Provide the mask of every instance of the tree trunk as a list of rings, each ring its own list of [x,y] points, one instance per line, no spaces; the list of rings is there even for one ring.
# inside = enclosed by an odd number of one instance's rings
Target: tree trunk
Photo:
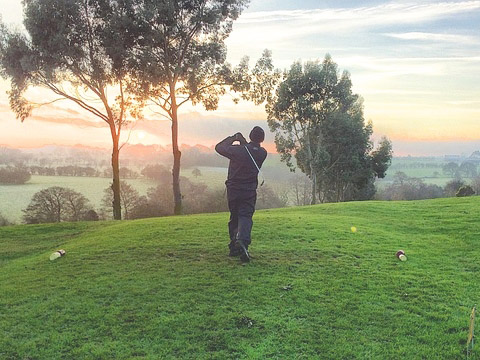
[[[57,199],[57,205],[56,203],[57,207],[57,222],[61,222],[61,211],[62,205],[60,200],[57,196],[56,201]]]
[[[303,205],[300,202],[299,196],[298,181],[295,181],[295,190],[296,200],[297,206]]]
[[[309,164],[310,168],[310,173],[312,177],[312,192],[311,205],[315,205],[316,203],[316,185],[317,187],[316,180],[316,174],[315,169],[312,163],[313,161],[313,155],[311,147],[310,136],[310,134],[306,134],[306,138],[307,142],[306,146],[307,146]]]
[[[182,204],[182,197],[181,195],[179,178],[180,174],[180,167],[181,153],[178,146],[178,119],[177,110],[178,110],[176,102],[175,94],[171,90],[172,102],[172,146],[174,162],[172,171],[173,181],[174,210],[174,215],[180,215],[183,213]]]
[[[114,220],[121,220],[121,207],[120,186],[119,163],[119,139],[112,134],[113,145],[112,158],[113,181],[112,185],[113,195],[113,204],[112,202],[113,210],[113,216]]]
[[[316,174],[314,170],[315,169],[311,169],[312,177],[312,196],[311,205],[315,205],[317,201],[316,200],[316,188],[317,184],[316,179]]]

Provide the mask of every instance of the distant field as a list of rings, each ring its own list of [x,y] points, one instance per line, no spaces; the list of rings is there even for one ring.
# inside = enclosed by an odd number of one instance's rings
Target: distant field
[[[436,178],[430,177],[422,177],[409,175],[407,174],[409,176],[413,177],[417,177],[421,179],[427,184],[432,184],[440,186],[440,187],[444,187],[449,181],[454,180],[450,177],[440,177]],[[377,180],[376,182],[376,186],[380,188],[384,187],[393,183],[393,177],[386,177],[388,178]],[[471,179],[462,179],[467,183],[469,183]]]
[[[193,176],[192,172],[195,167],[181,170],[181,175],[190,179],[190,181],[204,183],[213,189],[218,188],[224,188],[228,173],[228,168],[216,167],[197,167],[201,172],[202,175],[197,177]],[[286,191],[288,186],[288,182],[292,174],[284,164],[277,164],[271,163],[276,160],[269,161],[267,160],[262,168],[265,178],[265,183],[279,193]]]
[[[92,177],[50,176],[43,176],[33,175],[28,183],[21,185],[0,185],[0,213],[5,216],[8,220],[20,223],[23,214],[22,210],[28,206],[33,195],[40,190],[53,186],[58,186],[71,188],[81,193],[89,199],[94,208],[98,208],[100,205],[104,189],[108,187],[111,182],[111,178]],[[181,170],[181,175],[190,179],[191,181],[205,184],[212,189],[224,188],[228,170],[227,168],[217,167],[196,167],[201,171],[201,176],[195,177],[192,173],[193,168],[185,168]],[[146,195],[148,188],[155,187],[157,182],[147,179],[124,179],[130,184],[142,195]],[[267,177],[266,183],[277,191],[284,191],[286,187],[286,181],[281,175],[279,178]],[[267,162],[266,168],[269,166]]]
[[[23,185],[0,185],[0,213],[11,221],[20,222],[23,214],[22,210],[28,206],[33,195],[40,190],[53,186],[69,187],[81,193],[88,198],[94,207],[99,207],[103,194],[103,190],[108,187],[111,182],[110,178],[90,177],[49,176],[40,176],[34,175],[29,182]],[[148,188],[155,186],[155,182],[147,179],[130,179],[125,180],[142,194],[146,194]]]
[[[51,186],[58,186],[69,187],[85,195],[95,207],[99,207],[103,194],[103,190],[108,187],[111,182],[111,178],[86,177],[49,176],[38,176],[34,175],[26,185],[0,185],[0,212],[11,221],[21,222],[22,210],[27,207],[34,193]],[[411,177],[417,177],[422,179],[427,183],[443,186],[453,178],[443,175],[442,166],[447,162],[442,158],[405,158],[394,158],[391,166],[387,171],[387,177],[376,184],[380,187],[386,186],[392,182],[395,174],[400,171]],[[279,156],[272,155],[267,158],[262,169],[266,178],[266,184],[273,189],[277,194],[282,195],[286,194],[293,203],[293,193],[289,191],[289,180],[292,174],[288,169],[285,164],[280,161]],[[195,167],[182,168],[181,175],[186,177],[195,182],[203,183],[213,189],[224,188],[228,170],[224,167],[197,167],[202,175],[196,177],[191,173]],[[146,179],[131,179],[126,181],[132,185],[141,194],[145,195],[148,188],[157,186],[154,181]],[[465,179],[467,183],[471,179]]]
[[[221,188],[225,186],[225,181],[227,177],[228,169],[221,167],[196,167],[201,172],[201,176],[195,177],[192,173],[194,167],[181,170],[181,175],[186,177],[190,179],[191,181],[196,182],[204,183],[211,188]]]
[[[414,157],[410,158],[406,157],[399,158],[397,157],[392,159],[392,163],[390,167],[387,171],[387,180],[392,178],[398,172],[403,172],[411,177],[426,178],[432,178],[436,177],[435,172],[439,174],[437,177],[444,177],[442,169],[443,165],[447,163],[443,158],[421,158]]]
[[[394,177],[397,172],[403,172],[408,176],[423,179],[424,183],[438,185],[443,187],[445,184],[453,179],[451,176],[446,176],[443,172],[442,167],[450,161],[440,157],[397,157],[392,159],[392,163],[390,167],[387,171],[387,175],[384,180],[377,183],[381,186],[384,186],[392,182]],[[465,182],[470,182],[471,178],[465,178]],[[458,162],[459,165],[462,162]]]

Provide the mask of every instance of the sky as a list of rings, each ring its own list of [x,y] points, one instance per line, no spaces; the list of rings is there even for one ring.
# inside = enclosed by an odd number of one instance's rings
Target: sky
[[[299,0],[253,0],[234,25],[233,30],[227,41],[229,62],[235,66],[245,54],[250,57],[250,66],[254,65],[264,49],[272,50],[274,65],[281,70],[287,69],[296,61],[321,61],[328,52],[341,70],[350,71],[353,84],[353,91],[363,97],[365,119],[373,122],[375,139],[385,136],[392,139],[395,156],[425,156],[451,154],[468,154],[480,148],[480,1],[459,1],[399,0],[395,1]],[[109,147],[111,143],[108,129],[73,104],[66,101],[36,109],[31,117],[21,123],[10,110],[7,96],[8,82],[0,79],[0,145],[20,147],[35,147],[49,144]],[[180,113],[180,143],[211,146],[225,137],[239,131],[247,135],[252,126],[259,125],[268,129],[264,107],[245,102],[235,105],[230,96],[221,100],[218,110],[206,112],[201,106],[184,106]],[[170,143],[170,123],[154,112],[154,108],[146,108],[146,119],[138,122],[130,132],[129,143],[157,144],[166,145]],[[22,9],[20,0],[0,0],[0,13],[5,24],[22,29]],[[34,89],[29,94],[33,99],[51,99],[44,90]],[[274,151],[273,134],[267,132],[265,144],[270,151]]]

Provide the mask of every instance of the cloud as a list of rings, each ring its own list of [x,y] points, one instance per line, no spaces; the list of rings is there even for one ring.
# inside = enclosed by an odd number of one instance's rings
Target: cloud
[[[81,112],[78,111],[71,108],[65,107],[56,106],[52,104],[47,104],[49,105],[45,105],[45,108],[50,110],[52,111],[66,113],[72,115],[81,115]]]
[[[404,139],[397,139],[393,142],[394,156],[405,156],[409,155],[418,156],[443,156],[447,154],[455,154],[457,155],[462,153],[469,155],[473,152],[480,149],[480,141],[476,140],[455,139],[441,140],[428,140],[424,141]]]
[[[338,59],[339,68],[349,69],[354,74],[353,79],[355,85],[364,84],[369,86],[363,89],[371,93],[374,91],[381,92],[390,90],[384,90],[384,86],[391,86],[391,84],[377,82],[395,78],[401,79],[407,76],[413,79],[407,89],[397,89],[399,90],[418,91],[422,92],[427,91],[432,91],[432,88],[426,89],[427,84],[420,81],[423,78],[436,78],[440,81],[444,81],[445,76],[463,76],[468,73],[475,72],[480,62],[480,56],[465,56],[457,57],[453,56],[441,57],[380,57],[355,55],[357,56],[345,56]],[[371,87],[375,84],[375,88]]]
[[[237,117],[233,119],[229,116],[204,115],[197,112],[187,112],[179,115],[180,137],[186,137],[194,142],[200,139],[203,141],[208,140],[208,144],[216,140],[220,140],[228,135],[231,135],[239,131],[249,131],[256,125],[264,126],[266,131],[266,119],[250,118],[247,112],[244,117]],[[141,130],[162,138],[171,138],[171,123],[168,121],[160,121],[149,118],[138,121],[134,124],[134,129],[138,131]],[[180,140],[184,142],[187,140]]]
[[[235,28],[228,41],[229,47],[242,46],[258,51],[267,44],[269,48],[277,52],[282,51],[286,45],[309,36],[316,36],[323,35],[329,37],[323,40],[330,40],[332,35],[352,37],[368,30],[383,26],[391,27],[409,24],[425,24],[440,19],[456,16],[463,13],[469,13],[480,10],[480,1],[444,2],[423,3],[397,2],[368,7],[344,8],[337,8],[331,9],[323,8],[304,10],[284,10],[249,12],[242,14],[235,24]]]
[[[452,34],[424,33],[426,32],[408,32],[406,33],[388,33],[383,35],[390,37],[405,40],[414,40],[434,42],[448,42],[468,44],[479,44],[480,42],[478,39],[472,36],[468,36]]]
[[[372,72],[377,75],[388,74],[391,76],[410,75],[441,75],[443,72],[442,64],[445,59],[416,58],[378,58],[367,56],[350,56],[350,57],[342,57],[340,63],[348,68],[352,67],[361,68]]]
[[[107,126],[103,121],[93,120],[89,120],[89,118],[80,112],[68,107],[62,107],[51,104],[47,104],[33,110],[32,115],[24,121],[38,121],[42,122],[66,124],[81,128],[102,128]],[[13,116],[15,116],[9,105],[0,102],[0,112],[6,112]]]
[[[11,112],[10,106],[9,106],[5,104],[0,103],[0,112]]]
[[[347,25],[350,27],[356,26],[359,22],[369,26],[373,26],[385,24],[391,25],[395,23],[399,24],[423,21],[429,21],[448,16],[464,12],[468,12],[480,9],[480,1],[462,1],[458,2],[446,2],[419,4],[409,2],[401,3],[392,3],[369,7],[326,9],[292,10],[265,11],[245,13],[238,20],[238,24],[257,24],[277,22],[296,22],[304,24],[316,23],[319,30],[326,25],[330,26],[335,24],[338,26]]]
[[[392,95],[410,95],[408,96],[415,95],[438,95],[442,93],[441,91],[433,91],[421,90],[399,89],[369,89],[367,90],[362,92],[362,94],[377,95],[383,94]]]
[[[480,104],[480,100],[460,100],[456,101],[447,101],[447,104],[463,106],[466,105],[475,105]]]
[[[64,117],[56,115],[45,116],[39,115],[32,115],[31,120],[50,123],[64,124],[69,125],[80,128],[105,128],[107,127],[106,123],[97,121],[92,121],[86,120],[82,118],[68,117]]]

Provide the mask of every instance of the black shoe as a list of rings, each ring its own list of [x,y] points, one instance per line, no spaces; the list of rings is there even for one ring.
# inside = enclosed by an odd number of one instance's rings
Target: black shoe
[[[230,251],[228,256],[232,257],[236,257],[241,255],[241,250],[239,249],[234,248],[230,248]]]
[[[240,260],[243,262],[249,262],[250,260],[250,256],[247,248],[245,244],[241,240],[237,240],[236,245],[237,247],[240,251]]]

